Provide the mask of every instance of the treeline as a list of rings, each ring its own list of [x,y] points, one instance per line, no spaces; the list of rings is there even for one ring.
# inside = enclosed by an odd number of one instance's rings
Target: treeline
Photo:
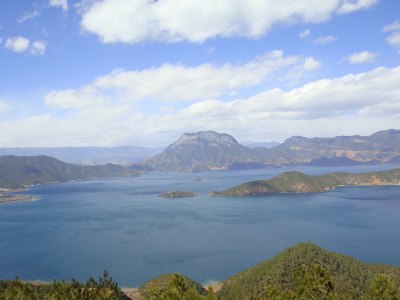
[[[74,279],[70,282],[60,281],[60,282],[53,280],[50,284],[31,282],[22,282],[19,278],[9,281],[0,280],[0,300],[104,300],[123,300],[128,299],[118,286],[116,282],[113,281],[108,272],[105,271],[98,281],[91,277],[87,281],[86,283],[81,283]]]

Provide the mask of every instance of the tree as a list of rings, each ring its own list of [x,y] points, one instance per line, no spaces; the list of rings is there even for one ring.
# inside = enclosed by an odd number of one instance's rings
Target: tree
[[[399,300],[399,291],[396,292],[396,288],[391,278],[387,275],[383,274],[378,274],[380,275],[375,276],[370,285],[366,293],[366,299],[369,300]]]

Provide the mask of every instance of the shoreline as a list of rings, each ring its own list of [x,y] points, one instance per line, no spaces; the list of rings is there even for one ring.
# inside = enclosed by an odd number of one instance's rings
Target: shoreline
[[[7,194],[3,193],[5,194],[0,194],[0,205],[3,204],[11,203],[16,202],[29,202],[38,200],[38,197],[35,196],[22,194],[23,195],[11,195]]]

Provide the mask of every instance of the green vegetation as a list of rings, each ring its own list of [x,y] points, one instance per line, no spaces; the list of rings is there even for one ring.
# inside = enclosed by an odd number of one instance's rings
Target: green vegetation
[[[143,285],[139,290],[144,297],[148,300],[155,300],[159,299],[168,300],[189,300],[214,299],[211,297],[216,295],[213,292],[209,293],[205,288],[198,283],[184,276],[174,273],[176,274],[167,274],[161,275]]]
[[[324,175],[313,176],[294,171],[282,173],[282,174],[267,180],[251,181],[229,189],[224,191],[212,192],[211,195],[216,196],[253,196],[284,193],[309,193],[330,191],[339,186],[365,186],[388,185],[400,185],[400,168],[386,171],[356,174],[344,173],[336,173]]]
[[[211,287],[207,290],[198,283],[184,276],[177,274],[167,274],[161,275],[143,285],[138,291],[139,293],[134,300],[295,300],[348,300],[352,299],[373,300],[400,300],[400,268],[383,265],[366,264],[347,256],[329,252],[311,243],[302,243],[287,249],[271,259],[246,270],[231,277],[226,280],[219,291],[214,292]],[[119,288],[106,271],[96,282],[92,277],[84,284],[73,279],[71,282],[33,283],[25,283],[17,279],[10,281],[0,281],[0,300],[26,299],[31,300],[62,300],[66,299],[77,300],[112,300],[129,299]]]
[[[220,300],[251,299],[400,299],[399,289],[400,283],[400,268],[381,265],[373,265],[362,263],[348,256],[332,253],[310,243],[303,243],[287,249],[271,259],[231,277],[225,281],[221,290],[218,294]],[[378,294],[381,298],[373,298]]]
[[[0,300],[67,300],[100,300],[104,299],[115,300],[121,300],[128,299],[122,292],[106,271],[102,275],[97,282],[91,276],[85,284],[79,282],[74,279],[70,282],[63,281],[59,282],[53,280],[52,284],[36,283],[26,283],[22,282],[17,278],[11,281],[0,281]]]
[[[0,156],[0,188],[7,188],[11,189],[20,188],[26,185],[54,182],[62,182],[70,180],[89,179],[105,177],[136,175],[136,171],[117,165],[111,164],[92,166],[80,166],[62,162],[54,158],[41,155],[43,156],[27,156],[23,157],[13,156]]]

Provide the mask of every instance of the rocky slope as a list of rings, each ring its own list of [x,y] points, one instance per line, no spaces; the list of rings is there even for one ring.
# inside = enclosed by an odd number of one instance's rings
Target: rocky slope
[[[156,170],[169,171],[190,171],[213,170],[224,169],[228,168],[231,164],[239,162],[243,163],[258,162],[258,154],[256,149],[251,149],[247,147],[240,145],[235,138],[227,134],[222,134],[211,131],[204,131],[196,133],[185,133],[175,142],[167,147],[161,154],[157,155],[151,159],[144,162],[144,164],[150,166]],[[266,150],[257,150],[262,152],[268,152],[267,148],[260,148]]]
[[[211,195],[216,196],[257,196],[284,193],[306,193],[325,192],[330,191],[336,187],[341,186],[373,186],[396,185],[400,185],[400,168],[387,171],[364,173],[360,174],[340,173],[336,173],[324,175],[313,176],[304,174],[300,172],[285,172],[280,175],[267,180],[263,180],[247,182],[238,186],[222,191],[216,192],[212,192]]]
[[[391,129],[377,132],[369,136],[339,136],[331,138],[307,138],[299,136],[295,136],[288,139],[280,145],[272,148],[270,155],[266,161],[275,162],[278,160],[282,163],[293,164],[304,164],[309,163],[318,158],[348,158],[342,162],[348,165],[349,159],[357,163],[386,163],[400,154],[400,130]],[[340,160],[335,162],[340,164]]]

